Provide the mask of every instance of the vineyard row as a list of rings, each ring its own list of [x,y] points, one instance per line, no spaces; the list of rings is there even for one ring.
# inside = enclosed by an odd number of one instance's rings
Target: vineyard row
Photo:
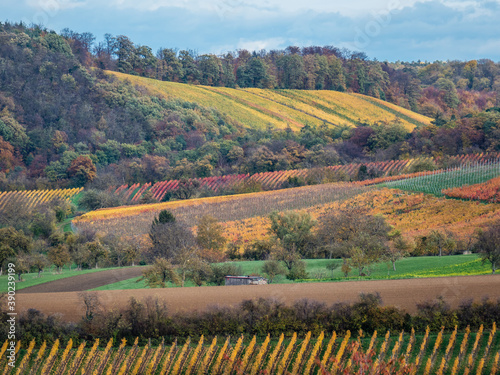
[[[394,160],[381,162],[361,163],[331,166],[321,168],[268,172],[253,174],[242,174],[190,179],[196,182],[200,189],[206,189],[215,193],[236,188],[245,184],[257,184],[264,190],[273,190],[285,187],[291,178],[306,180],[317,180],[316,183],[321,183],[324,178],[330,176],[334,178],[344,176],[351,180],[356,179],[361,167],[366,167],[366,172],[380,176],[371,180],[361,181],[360,184],[366,185],[415,177],[418,174],[403,174],[418,162],[439,162],[439,160],[430,157],[425,159]],[[127,201],[138,202],[143,196],[148,191],[154,199],[161,201],[168,192],[172,192],[179,188],[180,180],[168,180],[158,182],[154,184],[149,183],[143,184],[136,183],[130,186],[126,184],[110,188],[109,191],[120,196]],[[449,162],[455,165],[464,165],[485,162],[499,159],[500,153],[480,153],[482,154],[464,155],[452,157]],[[444,170],[440,170],[428,173],[436,174]]]
[[[392,337],[389,331],[379,339],[376,330],[369,340],[361,340],[363,332],[359,332],[357,338],[352,338],[349,330],[344,337],[338,337],[335,332],[327,337],[322,331],[315,339],[309,331],[303,339],[299,339],[296,333],[285,340],[284,334],[272,341],[269,334],[259,346],[255,336],[245,345],[243,336],[231,341],[230,337],[221,340],[216,337],[206,342],[203,335],[196,344],[189,339],[183,344],[174,343],[170,345],[161,344],[156,347],[150,344],[140,347],[137,338],[132,346],[127,346],[124,338],[118,348],[114,347],[112,338],[104,348],[100,348],[98,338],[89,349],[84,341],[76,348],[71,339],[63,346],[57,339],[50,349],[45,342],[36,350],[34,340],[18,357],[11,374],[53,374],[57,375],[72,374],[133,374],[280,374],[355,374],[359,373],[370,374],[380,373],[403,374],[479,374],[487,373],[496,374],[499,366],[499,342],[494,322],[488,333],[482,326],[473,334],[468,327],[464,333],[458,333],[457,328],[449,335],[444,335],[443,329],[433,338],[428,327],[424,336],[416,336],[413,330],[409,333],[402,332]],[[5,375],[10,368],[6,358],[7,342],[0,349],[1,366]],[[21,346],[19,341],[15,347],[18,354]]]
[[[74,188],[70,189],[60,189],[38,190],[18,191],[0,192],[0,210],[9,204],[14,204],[17,206],[23,206],[30,209],[34,208],[38,206],[58,199],[67,200],[79,193],[84,189],[82,188]]]

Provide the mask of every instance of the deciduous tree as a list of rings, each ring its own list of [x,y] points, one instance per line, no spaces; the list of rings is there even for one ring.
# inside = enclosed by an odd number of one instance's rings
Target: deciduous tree
[[[263,274],[267,277],[269,283],[272,283],[273,281],[277,276],[286,274],[286,270],[280,262],[276,260],[267,260],[263,265],[261,270]]]
[[[83,186],[88,182],[94,180],[97,170],[91,159],[87,156],[79,156],[71,162],[71,164],[67,171],[70,178],[72,178],[77,186]]]
[[[480,253],[483,263],[490,263],[493,275],[500,265],[500,222],[496,222],[488,228],[486,230],[482,230],[477,233],[476,238],[477,238],[475,246],[476,250]]]
[[[209,250],[213,252],[221,254],[228,239],[223,235],[223,228],[221,224],[213,216],[209,215],[205,215],[198,221],[196,240],[199,246],[203,249]]]
[[[269,217],[271,221],[270,233],[276,236],[280,241],[283,247],[287,250],[296,250],[300,255],[305,256],[309,255],[312,251],[314,242],[314,237],[311,231],[316,223],[308,213],[304,212],[299,212],[291,211],[283,213],[273,212]]]
[[[59,245],[51,248],[48,253],[48,258],[52,264],[54,264],[57,268],[57,272],[61,272],[63,266],[69,263],[70,263],[71,259],[70,254],[66,245],[65,244],[61,244]]]
[[[173,264],[168,260],[164,258],[157,258],[154,263],[150,266],[143,272],[143,276],[139,279],[137,281],[145,280],[147,286],[154,288],[159,287],[163,288],[167,287],[167,283],[170,282],[177,285],[181,283],[178,275]]]

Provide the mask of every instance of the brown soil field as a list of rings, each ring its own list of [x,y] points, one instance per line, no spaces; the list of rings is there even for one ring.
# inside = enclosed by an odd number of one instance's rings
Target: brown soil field
[[[360,293],[380,292],[384,305],[399,307],[410,313],[416,312],[416,304],[441,296],[454,308],[467,299],[478,301],[486,297],[496,300],[500,297],[500,275],[483,275],[481,276],[469,276],[413,279],[314,283],[290,284],[278,284],[251,286],[221,286],[154,289],[101,291],[96,292],[103,306],[108,309],[119,309],[127,304],[131,297],[141,300],[148,297],[153,297],[165,302],[171,313],[203,310],[213,305],[234,306],[246,299],[267,298],[275,298],[290,304],[297,300],[306,298],[332,304],[338,302],[353,302],[357,300]],[[59,314],[64,321],[79,321],[83,313],[83,305],[78,292],[62,292],[60,293],[24,293],[17,295],[16,302],[19,312],[33,307],[47,314]]]
[[[113,283],[141,276],[144,269],[144,267],[120,268],[79,275],[48,282],[42,284],[29,287],[18,290],[17,293],[43,293],[66,292],[75,292],[88,290]]]

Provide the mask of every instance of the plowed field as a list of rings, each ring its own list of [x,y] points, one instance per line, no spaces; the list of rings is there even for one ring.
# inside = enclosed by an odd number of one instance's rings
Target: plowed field
[[[479,301],[485,296],[497,300],[500,296],[500,275],[487,275],[483,276],[470,276],[414,279],[323,283],[284,284],[252,286],[221,286],[157,289],[96,291],[103,306],[109,309],[118,309],[126,305],[132,296],[139,300],[148,297],[156,297],[166,303],[171,313],[196,310],[203,310],[210,306],[216,305],[231,306],[239,304],[242,300],[263,297],[276,298],[290,304],[299,299],[307,298],[331,304],[343,301],[356,301],[360,293],[379,292],[384,304],[399,307],[410,313],[416,312],[416,304],[441,296],[453,307],[457,307],[461,301],[468,299]],[[60,293],[23,293],[18,295],[16,299],[18,310],[25,310],[29,308],[35,308],[47,314],[59,313],[64,321],[76,321],[82,318],[83,306],[78,292],[62,292]]]
[[[141,276],[145,267],[141,267],[133,267],[119,268],[92,273],[84,274],[52,281],[18,290],[17,293],[41,293],[64,292],[71,292],[88,290],[113,283]]]

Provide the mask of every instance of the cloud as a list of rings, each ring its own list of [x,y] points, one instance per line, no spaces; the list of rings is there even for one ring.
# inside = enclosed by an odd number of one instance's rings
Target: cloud
[[[59,31],[66,27],[79,32],[90,31],[100,38],[106,33],[126,35],[137,44],[148,45],[155,51],[160,47],[167,47],[196,50],[200,53],[221,53],[238,49],[279,49],[291,45],[332,45],[366,52],[369,57],[381,60],[433,60],[489,58],[499,62],[500,58],[498,27],[500,16],[500,1],[460,0],[352,0],[348,2],[288,0],[215,0],[210,2],[199,0],[112,0],[104,2],[100,0],[2,0],[2,15],[11,21],[18,21],[24,18],[37,24],[39,19],[46,27]],[[56,1],[60,6],[56,11],[39,7]]]

